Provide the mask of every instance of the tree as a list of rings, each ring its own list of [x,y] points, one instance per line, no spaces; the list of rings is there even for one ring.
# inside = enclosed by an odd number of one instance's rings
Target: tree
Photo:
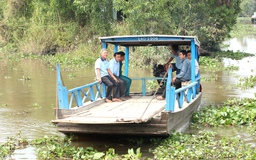
[[[240,16],[249,17],[247,16],[251,17],[254,12],[256,12],[256,1],[254,0],[243,0],[241,3],[241,11]]]

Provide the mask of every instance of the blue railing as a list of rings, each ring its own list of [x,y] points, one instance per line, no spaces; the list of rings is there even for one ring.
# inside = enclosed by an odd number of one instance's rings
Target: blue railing
[[[182,108],[185,100],[186,101],[190,104],[191,100],[195,98],[197,93],[197,90],[200,85],[199,86],[200,81],[200,77],[199,77],[189,84],[183,87],[176,90],[175,91],[175,87],[171,86],[172,76],[172,71],[171,67],[168,71],[168,75],[166,87],[166,100],[165,111],[169,112],[173,112],[175,111],[174,106],[175,108],[175,101],[178,101],[178,104],[179,108]]]
[[[76,106],[83,106],[83,103],[85,103],[87,99],[88,100],[92,102],[96,101],[98,98],[102,98],[101,99],[106,97],[106,87],[104,83],[95,82],[79,87],[68,90],[68,94],[72,94],[71,95],[69,103],[69,108],[71,108],[73,103],[75,102]],[[96,95],[94,91],[94,89],[96,91]],[[102,92],[101,90],[102,87]]]
[[[77,107],[83,106],[83,105],[86,101],[90,101],[93,102],[100,98],[102,99],[106,97],[106,87],[104,83],[95,82],[82,86],[67,90],[62,81],[60,69],[60,65],[57,65],[57,80],[58,94],[58,98],[59,108],[62,109],[69,109],[73,107],[71,106],[79,106]],[[187,101],[189,103],[196,97],[198,85],[201,78],[197,78],[194,83],[192,82],[184,87],[175,90],[175,87],[171,86],[172,75],[172,71],[171,67],[168,71],[168,74],[166,86],[166,98],[165,111],[170,112],[174,112],[175,102],[176,100],[178,103],[179,108],[183,108],[184,101]],[[131,78],[134,80],[141,80],[142,82],[142,96],[146,96],[146,81],[149,80],[162,80],[162,78],[160,77],[154,77],[150,78]]]
[[[95,82],[82,86],[78,87],[68,90],[67,89],[63,83],[61,75],[59,63],[56,67],[57,71],[57,84],[58,100],[59,108],[62,109],[68,109],[72,108],[72,105],[75,104],[75,106],[83,106],[83,102],[84,104],[87,100],[93,102],[97,100],[99,98],[105,98],[106,96],[106,88],[105,84],[97,82]]]

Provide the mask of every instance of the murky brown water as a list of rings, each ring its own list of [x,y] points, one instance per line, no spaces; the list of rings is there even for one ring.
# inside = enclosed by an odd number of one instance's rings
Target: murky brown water
[[[0,60],[0,143],[6,141],[7,136],[15,136],[20,130],[23,136],[29,139],[39,138],[45,135],[61,135],[50,122],[54,118],[53,109],[56,103],[56,81],[55,68],[50,68],[46,66],[39,60],[28,60],[16,62],[14,61],[6,61]],[[256,75],[256,57],[252,57],[237,61],[226,59],[223,60],[226,65],[234,65],[239,66],[239,70],[236,72],[232,72],[222,71],[218,73],[219,79],[215,82],[203,82],[203,91],[202,106],[205,106],[211,102],[220,103],[230,98],[237,97],[254,97],[254,93],[256,92],[256,88],[244,91],[236,89],[226,90],[220,90],[220,86],[233,85],[238,82],[239,77],[243,76]],[[74,142],[74,145],[79,146],[92,146],[99,150],[106,150],[106,148],[111,147],[115,148],[120,153],[126,153],[127,148],[134,148],[141,147],[144,155],[148,152],[148,148],[152,145],[150,143],[138,144],[122,137],[117,138],[100,136],[82,136],[78,141]],[[62,72],[65,84],[69,89],[78,86],[88,83],[93,81],[95,75],[93,69],[89,68],[72,73],[65,71]],[[256,54],[255,46],[256,42],[256,36],[250,36],[237,39],[231,39],[228,43],[230,42],[230,49],[238,50]],[[36,159],[35,148],[30,147],[22,150],[16,150],[12,158],[17,159]],[[130,69],[130,76],[133,77],[152,76],[151,69]],[[251,139],[250,136],[245,134],[241,131],[234,131],[234,129],[228,131],[231,135],[241,137],[246,140],[255,145],[255,139]],[[131,90],[135,92],[140,91],[141,85],[140,81],[134,81]],[[203,76],[208,74],[205,70],[201,75]],[[71,76],[75,74],[75,78]]]

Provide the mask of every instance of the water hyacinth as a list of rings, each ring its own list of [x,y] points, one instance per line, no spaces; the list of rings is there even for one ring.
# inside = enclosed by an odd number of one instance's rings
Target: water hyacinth
[[[162,160],[167,159],[252,159],[256,158],[256,150],[247,145],[243,142],[237,138],[226,138],[224,137],[220,139],[218,138],[216,133],[210,132],[200,131],[197,135],[182,134],[178,134],[180,133],[170,135],[170,137],[161,143],[153,150],[154,158]]]

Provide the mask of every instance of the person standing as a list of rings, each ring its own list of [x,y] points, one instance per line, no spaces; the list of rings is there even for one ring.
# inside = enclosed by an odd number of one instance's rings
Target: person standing
[[[101,49],[100,54],[101,54],[100,58],[97,59],[95,63],[95,71],[97,80],[101,83],[103,82],[107,87],[107,90],[105,102],[109,103],[110,102],[118,102],[123,101],[119,99],[120,95],[120,83],[118,83],[118,81],[113,75],[109,68],[109,63],[107,60],[107,58],[108,54],[107,49]],[[112,90],[113,92],[113,100],[112,97]]]
[[[164,66],[166,71],[169,65],[171,61],[172,62],[173,59],[175,59],[176,63],[171,63],[172,70],[173,72],[176,71],[176,75],[180,73],[181,66],[182,64],[181,65],[181,60],[179,56],[180,51],[179,50],[179,46],[175,44],[174,43],[171,47],[171,57],[165,65]]]

